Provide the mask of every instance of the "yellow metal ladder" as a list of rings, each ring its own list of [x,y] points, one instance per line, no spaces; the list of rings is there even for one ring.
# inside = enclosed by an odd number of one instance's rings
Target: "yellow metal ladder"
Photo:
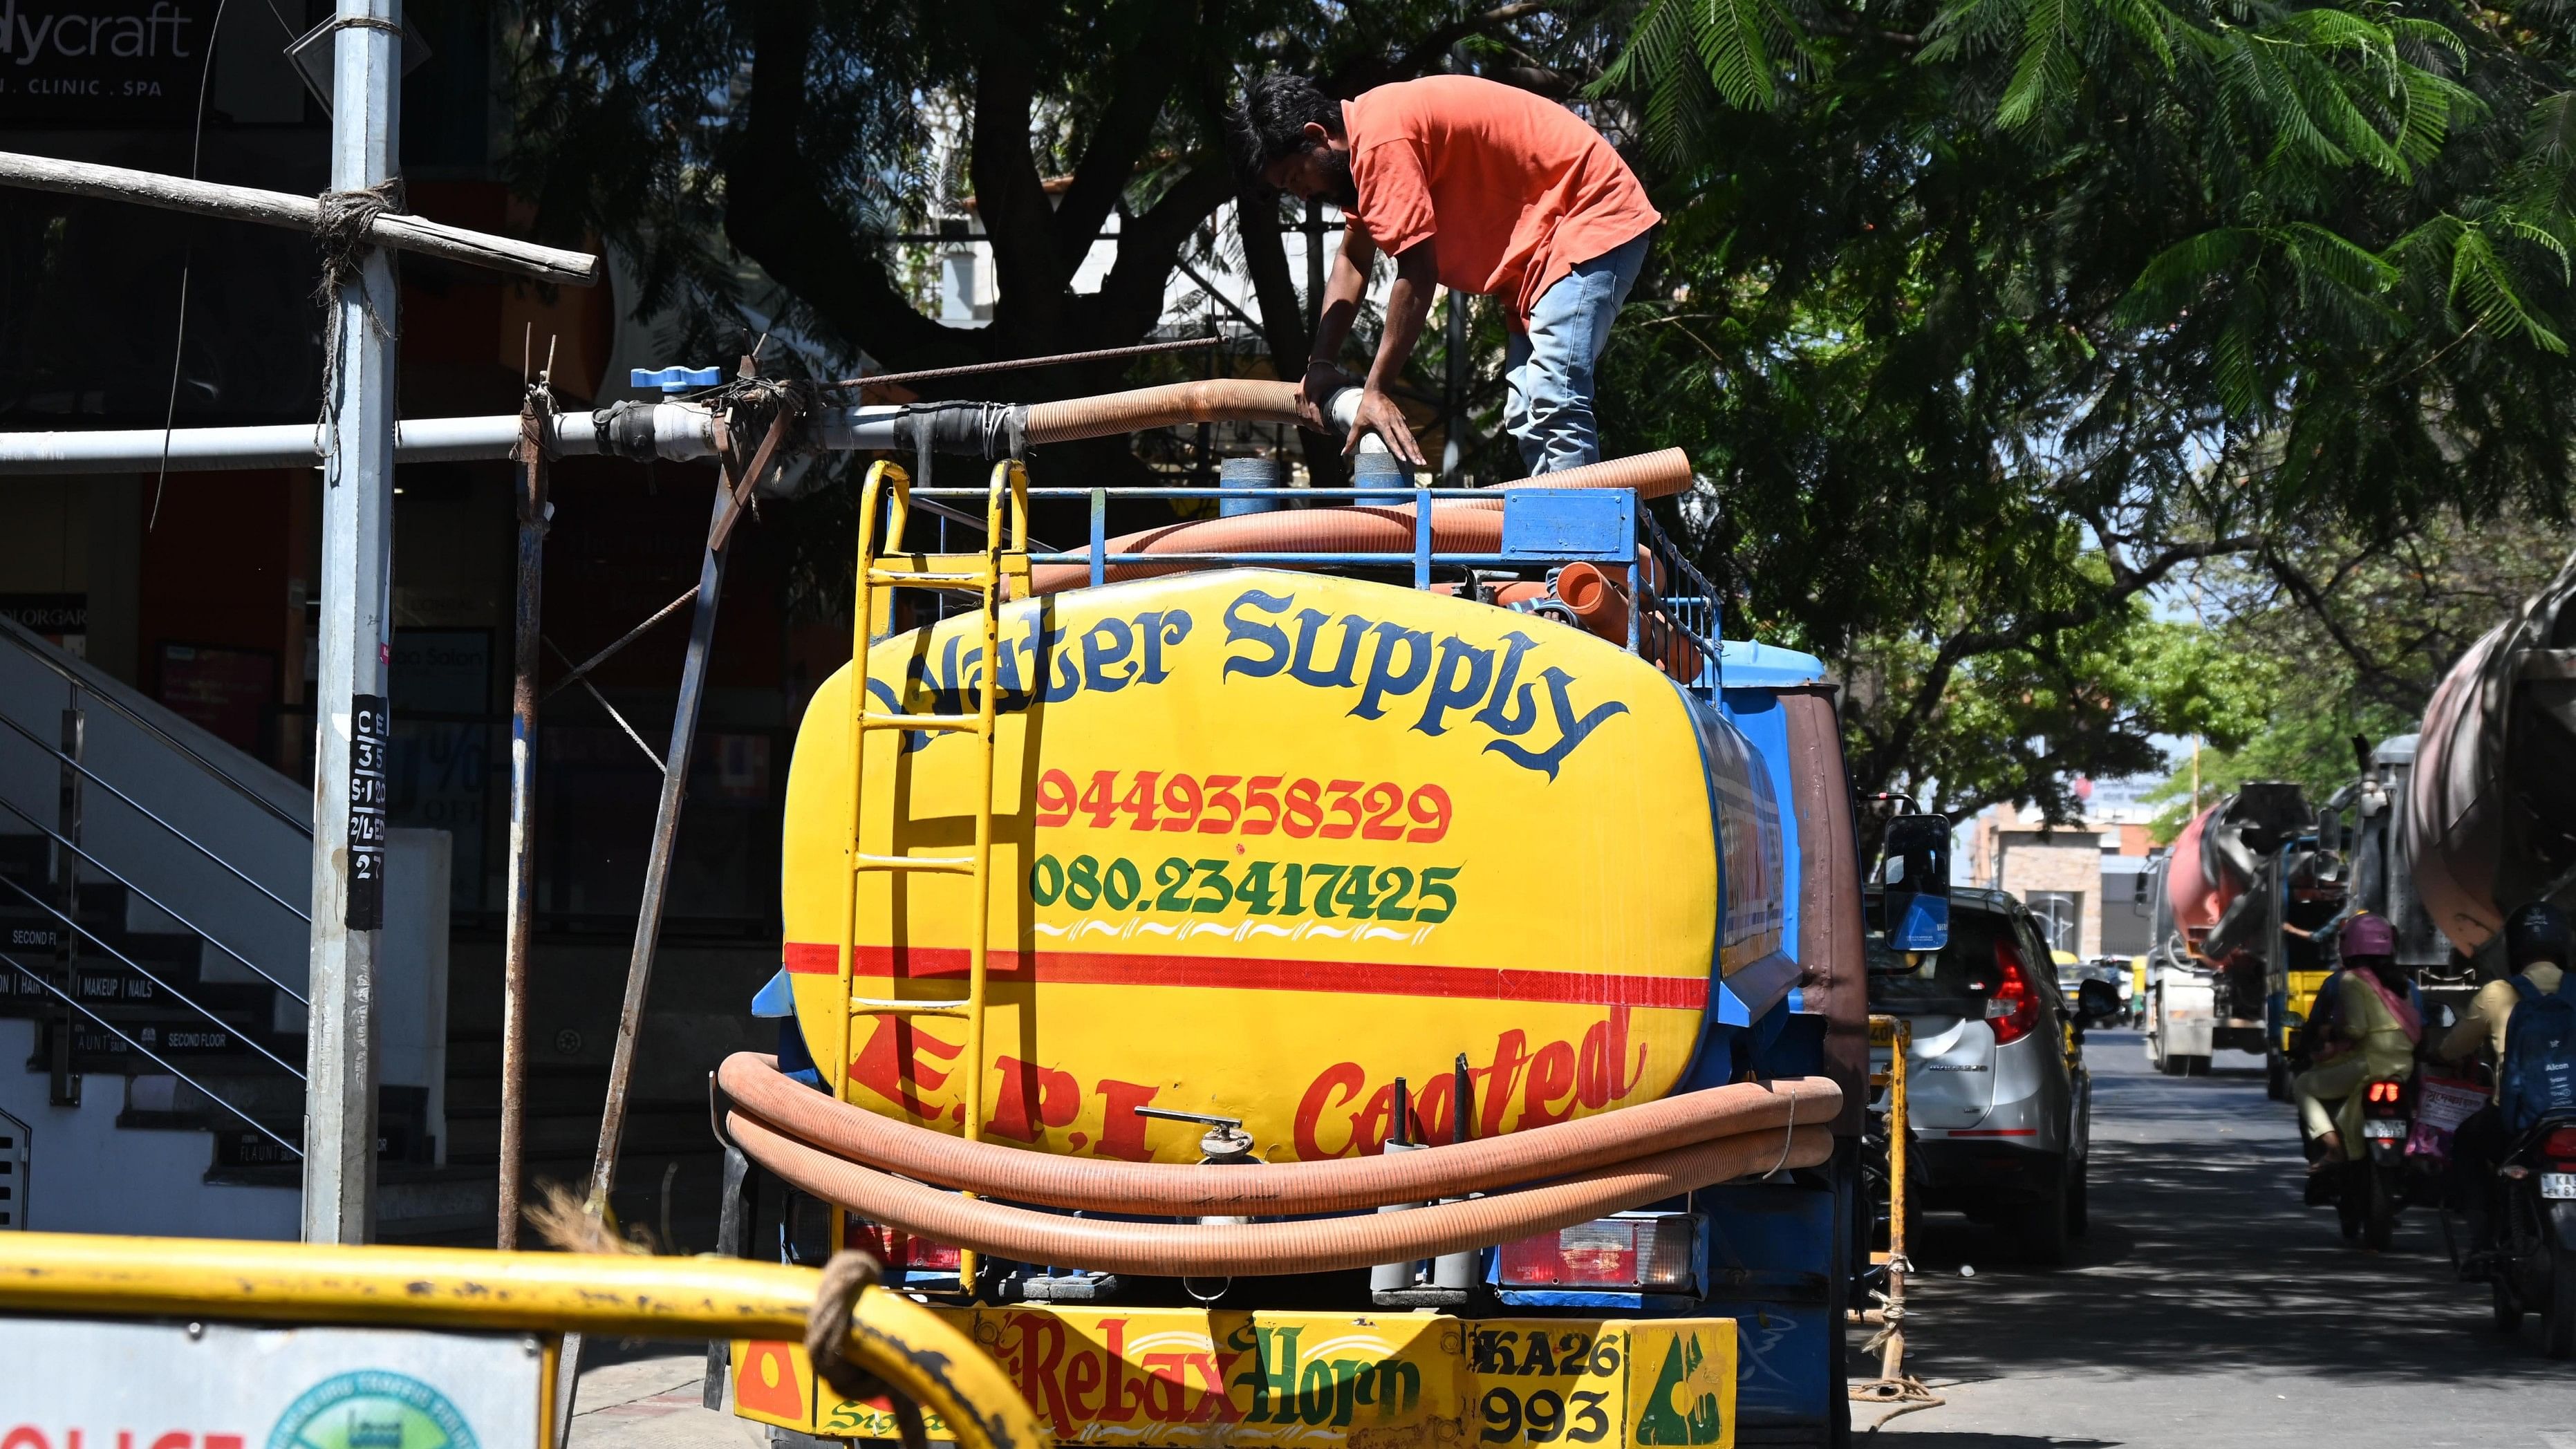
[[[1000,610],[1014,583],[1023,598],[1029,591],[1026,474],[1018,460],[1004,460],[990,474],[983,551],[971,555],[902,552],[913,484],[901,467],[882,460],[870,467],[861,492],[856,563],[849,741],[850,787],[844,922],[838,963],[840,990],[847,1007],[839,1019],[840,1097],[850,1098],[852,1021],[861,1016],[943,1016],[966,1021],[964,1137],[980,1141],[984,1106],[984,1026],[991,912]],[[973,894],[967,991],[964,998],[944,1001],[866,998],[855,995],[859,874],[864,871],[949,873],[970,876]],[[979,752],[973,852],[966,855],[902,855],[889,834],[889,854],[867,854],[862,839],[867,778],[867,735],[881,731],[935,731],[971,734]],[[973,714],[911,714],[871,709],[868,689],[870,648],[881,622],[892,625],[892,591],[899,586],[971,593],[981,602],[982,677]],[[977,1264],[972,1251],[960,1254],[960,1285],[971,1292]],[[844,1213],[837,1206],[831,1214],[835,1249],[843,1246]],[[898,802],[889,831],[901,820]]]

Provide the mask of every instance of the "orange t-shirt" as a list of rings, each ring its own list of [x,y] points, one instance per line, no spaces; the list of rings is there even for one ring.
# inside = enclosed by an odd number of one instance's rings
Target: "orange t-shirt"
[[[1436,236],[1439,282],[1457,291],[1503,297],[1513,330],[1523,330],[1538,298],[1576,265],[1603,255],[1644,233],[1661,219],[1633,173],[1600,134],[1566,108],[1539,96],[1475,76],[1437,76],[1376,87],[1343,106],[1359,204],[1353,217],[1379,248],[1393,255]]]

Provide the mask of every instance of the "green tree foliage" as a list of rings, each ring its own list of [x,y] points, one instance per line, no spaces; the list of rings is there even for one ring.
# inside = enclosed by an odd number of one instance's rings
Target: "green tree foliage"
[[[2212,729],[2199,761],[2200,801],[2206,805],[2248,780],[2294,779],[2321,801],[2356,773],[2355,736],[2371,743],[2415,731],[2437,685],[2462,653],[2556,575],[2576,537],[2565,525],[2514,513],[2473,528],[2446,519],[2392,542],[2373,543],[2327,533],[2279,546],[2257,557],[2214,562],[2197,582],[2203,608],[2217,621],[2208,634],[2222,657],[2248,661],[2250,729],[2231,732]],[[2167,804],[2156,821],[2159,838],[2171,839],[2192,813],[2191,770],[2186,762],[2153,794]]]
[[[515,178],[553,233],[605,235],[638,261],[642,308],[687,318],[701,348],[776,326],[842,368],[864,353],[894,371],[1112,347],[1140,340],[1159,320],[1177,266],[1218,261],[1251,281],[1271,354],[1303,360],[1306,316],[1279,237],[1283,207],[1229,152],[1222,119],[1249,71],[1272,67],[1310,72],[1343,94],[1445,67],[1455,44],[1486,39],[1517,53],[1574,44],[1555,7],[1526,0],[1489,6],[1398,0],[1352,9],[1311,0],[726,0],[702,7],[647,0],[531,0],[522,10]],[[989,243],[997,295],[989,326],[943,326],[927,285],[928,249],[897,242],[970,207]],[[1005,374],[949,385],[977,396],[1049,398],[1117,387],[1126,369],[1117,364]],[[1119,233],[1115,259],[1099,285],[1077,291],[1073,278],[1105,229]],[[1217,213],[1239,200],[1239,224],[1219,235]]]
[[[1697,532],[1706,558],[1754,618],[1836,660],[1920,658],[1851,702],[1855,773],[1870,783],[1929,778],[1960,682],[2041,650],[2063,656],[2200,558],[2285,559],[2318,527],[2383,549],[2439,521],[2480,528],[2506,510],[2563,517],[2568,481],[2572,105],[2564,12],[2349,3],[2307,7],[2214,0],[1647,0],[1625,51],[1594,88],[1640,115],[1670,219],[1661,262],[1612,358],[1615,423],[1634,441],[1682,440],[1702,462],[1720,505]],[[1997,744],[2030,761],[2012,795],[2060,799],[2045,754]],[[2082,720],[2016,722],[2054,745]]]

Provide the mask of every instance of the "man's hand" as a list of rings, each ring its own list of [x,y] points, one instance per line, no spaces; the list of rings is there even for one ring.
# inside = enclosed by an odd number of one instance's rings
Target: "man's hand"
[[[1360,399],[1354,424],[1347,437],[1344,453],[1346,457],[1356,454],[1363,436],[1371,431],[1378,435],[1397,459],[1413,469],[1422,469],[1427,465],[1405,418],[1389,396],[1379,388],[1371,387],[1364,390]]]
[[[1355,379],[1332,363],[1318,359],[1310,361],[1301,383],[1297,406],[1302,425],[1310,431],[1329,432],[1330,426],[1327,411],[1331,398],[1336,392],[1353,385]]]

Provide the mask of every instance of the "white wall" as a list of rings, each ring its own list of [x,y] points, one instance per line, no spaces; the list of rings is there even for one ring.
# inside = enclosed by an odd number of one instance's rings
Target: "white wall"
[[[36,1047],[36,1022],[0,1018],[0,1108],[29,1124],[30,1168],[26,1189],[26,1227],[39,1231],[294,1240],[300,1232],[300,1192],[293,1188],[210,1186],[202,1180],[212,1161],[213,1138],[203,1131],[120,1130],[114,1124],[126,1101],[118,1078],[89,1076],[78,1108],[49,1105],[47,1075],[23,1069]]]
[[[374,999],[378,1042],[377,1079],[381,1084],[423,1086],[428,1089],[427,1130],[434,1135],[438,1162],[446,1162],[449,1136],[445,1117],[449,956],[449,907],[451,836],[446,830],[396,829],[388,832],[385,921]]]

